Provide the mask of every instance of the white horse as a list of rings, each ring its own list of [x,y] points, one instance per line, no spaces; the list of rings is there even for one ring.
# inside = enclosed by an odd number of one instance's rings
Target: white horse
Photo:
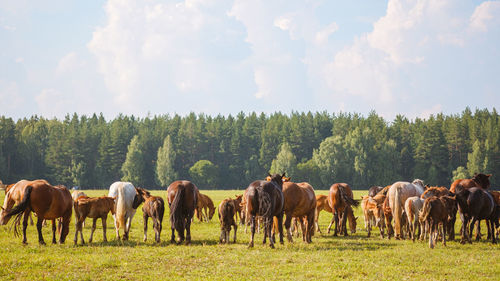
[[[407,182],[396,182],[389,188],[388,193],[389,201],[389,205],[391,209],[395,224],[395,238],[398,239],[405,238],[402,230],[402,217],[404,209],[404,204],[406,200],[410,197],[415,196],[420,196],[424,191],[424,185],[422,180],[416,179],[411,183]]]
[[[116,212],[113,216],[115,224],[116,234],[117,239],[120,239],[119,230],[122,226],[124,230],[123,240],[128,240],[129,233],[132,219],[136,212],[137,207],[143,202],[142,196],[137,192],[135,187],[129,182],[116,182],[111,185],[109,190],[108,197],[116,197],[115,204],[116,208]]]
[[[423,206],[425,199],[421,199],[420,196],[414,196],[408,198],[405,203],[405,210],[407,217],[409,233],[410,239],[411,237],[414,242],[415,240],[417,227],[419,229],[420,237],[421,241],[423,239],[425,231],[425,227],[420,223],[419,217],[419,213]]]

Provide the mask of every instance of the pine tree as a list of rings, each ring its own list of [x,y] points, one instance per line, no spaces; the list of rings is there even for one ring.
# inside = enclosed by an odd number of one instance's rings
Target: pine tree
[[[138,136],[136,134],[132,139],[128,147],[128,151],[126,155],[126,159],[122,166],[121,170],[123,174],[122,180],[131,182],[135,185],[144,185],[144,178],[143,178],[145,166],[143,153],[142,152],[142,144],[141,144]]]
[[[178,178],[178,174],[176,173],[174,168],[176,153],[173,146],[170,134],[164,139],[163,146],[159,148],[157,153],[156,172],[157,179],[161,186],[167,186],[173,181]]]
[[[286,142],[281,145],[280,151],[272,162],[271,167],[269,172],[272,174],[281,174],[285,172],[288,177],[293,177],[297,174],[295,173],[296,169],[297,161],[295,156],[292,152],[289,144]]]

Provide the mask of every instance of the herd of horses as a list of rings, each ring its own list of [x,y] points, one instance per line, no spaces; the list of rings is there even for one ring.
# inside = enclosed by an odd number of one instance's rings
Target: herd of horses
[[[352,234],[356,231],[356,219],[353,209],[361,205],[366,229],[369,237],[373,226],[379,228],[381,237],[404,239],[407,235],[411,240],[429,238],[429,246],[433,248],[437,240],[441,238],[445,246],[447,234],[449,240],[453,240],[457,212],[462,222],[461,243],[472,242],[473,229],[477,226],[476,239],[480,239],[480,220],[487,220],[488,238],[495,244],[499,232],[500,192],[490,190],[489,175],[477,174],[472,178],[453,181],[450,188],[425,186],[423,181],[417,179],[410,183],[401,181],[385,187],[374,186],[369,189],[369,193],[360,200],[355,199],[350,186],[345,183],[336,183],[331,186],[328,195],[316,195],[313,187],[308,182],[294,183],[284,174],[267,175],[266,180],[257,180],[249,184],[244,193],[233,198],[224,199],[217,207],[221,230],[219,243],[229,243],[231,228],[234,232],[232,241],[236,243],[237,219],[243,225],[250,226],[250,238],[249,247],[253,247],[255,233],[262,226],[264,235],[263,244],[269,239],[269,247],[274,248],[276,231],[279,236],[279,243],[284,244],[284,230],[288,241],[293,243],[293,234],[301,229],[303,242],[311,243],[315,231],[321,231],[317,222],[322,209],[333,214],[327,231],[334,227],[334,237],[340,234],[348,235],[347,221]],[[13,216],[14,235],[19,235],[18,228],[22,221],[23,243],[27,243],[26,231],[32,211],[38,219],[36,225],[40,244],[45,244],[42,234],[42,226],[47,219],[52,221],[52,242],[56,244],[56,233],[59,233],[59,242],[63,244],[69,232],[69,224],[74,209],[75,215],[75,230],[74,243],[78,244],[78,232],[83,245],[84,241],[82,230],[86,218],[93,218],[89,242],[91,242],[96,226],[97,219],[102,219],[103,240],[107,242],[106,231],[106,219],[110,211],[113,217],[117,239],[128,240],[132,220],[138,207],[143,203],[144,242],[147,238],[148,219],[152,219],[156,242],[160,242],[160,237],[165,206],[163,198],[151,195],[146,189],[138,187],[129,182],[114,182],[109,189],[108,196],[90,197],[79,191],[70,192],[65,186],[52,186],[46,180],[22,181],[6,186],[4,203],[0,213],[0,224],[5,226]],[[171,243],[191,243],[191,224],[195,215],[201,221],[211,221],[216,209],[212,200],[200,192],[196,185],[186,180],[177,180],[167,187],[167,201],[170,209]],[[177,242],[175,235],[176,231],[179,238]],[[120,229],[124,230],[120,239]]]

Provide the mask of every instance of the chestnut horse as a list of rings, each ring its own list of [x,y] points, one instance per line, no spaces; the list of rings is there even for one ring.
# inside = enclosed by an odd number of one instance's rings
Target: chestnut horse
[[[286,178],[287,182],[283,182],[284,208],[284,212],[286,215],[286,219],[284,224],[287,232],[287,238],[289,242],[293,242],[291,230],[291,221],[293,217],[298,218],[300,221],[303,217],[307,217],[306,230],[303,234],[303,240],[308,243],[312,243],[312,236],[314,232],[314,222],[316,203],[316,199],[314,189],[309,183],[305,182],[298,183],[290,182],[290,178]]]
[[[321,233],[321,231],[318,223],[319,213],[323,210],[327,211],[328,212],[333,213],[333,212],[328,203],[328,196],[326,195],[316,195],[316,201],[315,220],[316,230]]]
[[[445,187],[428,187],[421,196],[421,199],[426,199],[433,196],[439,197],[449,195],[447,196],[451,196],[454,194]],[[449,239],[450,241],[455,239],[455,229],[456,213],[454,214],[450,214],[451,218],[449,222],[447,224],[448,229],[446,231],[449,235],[448,241]],[[424,232],[427,233],[427,231]]]
[[[423,182],[421,180],[415,179],[412,183],[406,182],[396,182],[389,188],[388,192],[389,204],[392,211],[392,215],[394,219],[395,225],[395,239],[404,239],[403,226],[403,219],[404,204],[407,198],[414,196],[420,196],[425,190]]]
[[[339,231],[343,232],[344,236],[348,236],[347,235],[346,221],[350,211],[352,214],[352,210],[351,206],[355,206],[355,207],[359,205],[359,201],[353,199],[353,194],[351,189],[349,185],[345,183],[334,183],[330,188],[328,199],[328,203],[330,207],[334,212],[334,218],[335,223],[334,230],[334,236],[338,236],[337,235]],[[339,228],[339,219],[341,224]]]
[[[146,242],[147,240],[147,232],[148,218],[151,217],[153,224],[153,228],[155,232],[155,242],[158,243],[160,242],[160,236],[162,229],[162,224],[164,213],[165,208],[164,201],[161,197],[157,196],[152,196],[149,191],[139,187],[135,188],[143,198],[144,202],[142,209],[143,213],[144,229],[144,236],[143,241]]]
[[[64,187],[54,186],[50,185],[46,180],[37,180],[31,181],[21,180],[7,192],[4,202],[4,206],[0,218],[0,224],[5,225],[11,217],[16,215],[15,222],[15,234],[17,234],[17,226],[20,222],[21,218],[24,213],[23,224],[23,243],[27,244],[26,232],[29,216],[32,211],[37,215],[38,219],[37,224],[38,236],[40,244],[45,244],[42,234],[42,225],[45,218],[53,221],[52,232],[53,230],[53,237],[52,242],[56,244],[55,234],[56,230],[55,219],[62,217],[62,228],[59,242],[63,244],[69,231],[69,225],[72,213],[72,205],[73,201],[69,190]],[[12,207],[16,201],[12,198],[17,193],[22,194],[22,200],[14,207]]]
[[[104,196],[102,197],[95,197],[91,198],[83,195],[74,200],[74,206],[76,222],[76,228],[74,240],[74,244],[77,245],[78,235],[79,231],[82,243],[83,244],[85,243],[82,232],[83,224],[86,217],[93,218],[93,223],[89,240],[89,243],[91,243],[93,239],[93,235],[96,228],[96,223],[98,218],[101,218],[103,230],[103,241],[106,242],[107,241],[106,232],[106,220],[109,212],[111,212],[114,216],[115,212],[115,199],[117,198]]]
[[[195,210],[195,214],[198,219],[202,222],[204,221],[209,222],[212,218],[215,213],[215,207],[213,202],[210,197],[201,193],[198,193],[198,200],[197,207]]]
[[[425,199],[423,199],[418,196],[408,197],[404,205],[408,223],[409,236],[414,243],[416,236],[416,231],[418,230],[421,241],[424,238],[425,226],[421,224],[421,222],[419,219],[419,213],[423,206]]]
[[[283,231],[284,199],[283,190],[282,192],[283,183],[282,179],[285,175],[285,173],[282,175],[276,174],[271,177],[271,181],[258,180],[251,183],[246,190],[244,201],[246,205],[245,215],[247,220],[250,219],[251,223],[251,238],[249,243],[249,247],[254,247],[254,240],[256,221],[256,216],[260,215],[263,217],[264,227],[264,244],[266,237],[269,237],[270,243],[270,247],[274,249],[274,240],[271,235],[273,217],[277,217],[278,223],[278,228],[280,239],[280,243],[283,243]]]
[[[231,229],[231,226],[233,226],[234,232],[234,236],[233,243],[236,243],[237,225],[235,221],[236,209],[237,201],[233,199],[228,198],[223,200],[219,205],[218,212],[219,220],[221,224],[221,228],[220,243],[229,243],[230,238],[229,237]]]
[[[365,226],[368,233],[369,238],[371,234],[371,226],[378,226],[380,231],[381,238],[384,238],[384,230],[385,226],[384,219],[383,204],[385,200],[386,196],[382,194],[377,194],[373,197],[369,196],[363,196],[362,199],[361,204],[363,211],[365,222]]]
[[[464,188],[466,189],[474,187],[479,187],[486,190],[490,188],[490,183],[489,179],[491,176],[491,174],[484,174],[480,173],[478,174],[474,174],[473,178],[469,179],[458,179],[454,181],[451,185],[450,190],[450,192],[455,193],[456,193],[456,189],[459,185]]]
[[[198,189],[192,182],[185,180],[178,180],[170,184],[167,189],[167,196],[170,209],[170,220],[172,233],[170,242],[175,243],[175,231],[177,231],[180,239],[177,244],[179,244],[186,240],[186,245],[191,244],[191,235],[190,226],[198,200]],[[184,235],[184,231],[186,231],[186,235]]]
[[[430,229],[429,238],[429,246],[431,249],[434,248],[435,242],[438,236],[439,230],[439,226],[441,226],[441,235],[444,247],[446,244],[446,226],[449,220],[450,214],[454,212],[456,213],[456,204],[455,197],[444,195],[446,196],[439,197],[433,196],[425,199],[421,212],[419,214],[419,219],[422,223],[428,224]]]

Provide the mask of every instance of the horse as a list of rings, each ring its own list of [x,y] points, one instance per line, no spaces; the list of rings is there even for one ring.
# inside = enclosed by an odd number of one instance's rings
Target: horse
[[[144,236],[143,241],[146,242],[147,240],[147,231],[148,219],[150,216],[153,222],[153,226],[155,233],[155,242],[158,243],[160,242],[160,236],[162,229],[162,224],[165,208],[164,201],[161,197],[157,196],[152,196],[148,190],[138,187],[136,189],[143,199],[144,203],[142,209],[143,213],[144,229]]]
[[[243,195],[235,195],[235,197],[237,198],[233,199],[235,204],[236,212],[236,219],[239,217],[240,224],[243,224],[243,217],[242,210],[243,212],[242,199]]]
[[[434,248],[435,244],[439,231],[439,227],[441,224],[441,234],[443,245],[446,246],[446,226],[449,220],[451,213],[456,212],[456,202],[455,197],[445,195],[440,197],[433,196],[425,199],[422,209],[419,214],[419,219],[422,223],[428,224],[430,229],[429,238],[429,246],[431,249]]]
[[[320,232],[321,234],[321,230],[318,223],[319,213],[323,210],[327,211],[328,212],[333,213],[332,209],[331,208],[328,203],[328,196],[326,195],[316,195],[316,201],[315,220],[316,230]]]
[[[491,176],[491,174],[484,174],[480,173],[478,174],[474,174],[474,176],[470,179],[458,179],[453,182],[450,187],[450,192],[455,193],[456,193],[456,188],[459,186],[466,189],[474,187],[479,187],[486,190],[490,188],[490,183],[489,179]]]
[[[238,204],[236,200],[228,198],[223,200],[218,207],[218,214],[221,227],[220,243],[229,243],[230,238],[229,237],[231,229],[231,226],[233,226],[234,232],[234,236],[233,243],[236,243],[237,227],[235,220],[236,210],[237,210],[236,205]]]
[[[270,247],[274,249],[274,240],[271,235],[271,232],[273,217],[277,217],[280,241],[283,245],[283,231],[284,199],[283,190],[282,192],[283,183],[282,179],[285,175],[285,173],[282,175],[277,174],[270,176],[272,181],[258,180],[253,182],[246,188],[245,197],[246,206],[245,215],[250,218],[251,224],[251,238],[248,246],[253,248],[254,244],[255,227],[256,225],[255,220],[258,215],[263,216],[264,227],[265,233],[263,242],[265,243],[267,237],[269,237]]]
[[[408,223],[409,235],[413,242],[415,241],[416,234],[417,228],[418,230],[421,241],[424,236],[424,231],[425,227],[420,223],[419,216],[419,212],[422,208],[425,200],[422,194],[422,198],[418,196],[409,197],[405,202],[404,206],[407,219]]]
[[[175,231],[177,231],[180,239],[176,244],[180,244],[185,240],[186,245],[191,244],[191,233],[190,226],[198,200],[198,188],[192,182],[185,180],[178,180],[170,184],[167,189],[167,196],[170,209],[170,220],[172,233],[171,236],[171,243],[176,243],[175,236]],[[184,235],[184,231],[186,231],[186,235]]]
[[[492,195],[488,192],[481,188],[475,187],[467,189],[461,187],[457,187],[456,192],[456,197],[459,209],[460,217],[462,221],[462,234],[461,243],[463,244],[467,242],[472,243],[471,238],[473,229],[475,222],[484,219],[489,221],[488,226],[489,232],[494,233],[493,226],[497,224],[499,214],[497,205]],[[492,243],[496,243],[496,235],[491,235]],[[476,236],[476,240],[479,240],[479,236]],[[467,228],[470,224],[470,230]]]
[[[377,194],[373,197],[369,196],[362,196],[361,206],[363,211],[365,224],[368,234],[369,238],[371,234],[371,226],[378,226],[380,231],[381,238],[384,238],[384,231],[385,225],[384,221],[383,204],[386,196],[382,194]]]
[[[131,223],[132,219],[136,212],[136,210],[143,201],[142,197],[135,188],[132,183],[128,182],[115,182],[109,187],[108,197],[115,197],[116,211],[113,216],[115,225],[116,237],[119,241],[120,238],[119,229],[122,228],[124,229],[123,240],[128,240]]]
[[[393,217],[392,215],[392,211],[390,207],[389,200],[389,196],[386,196],[382,206],[383,211],[384,215],[385,224],[387,228],[387,232],[388,238],[389,240],[394,234],[394,230],[392,226],[392,221]]]
[[[15,234],[17,237],[17,225],[20,223],[21,217],[24,213],[23,224],[23,244],[27,243],[26,232],[29,216],[32,211],[38,216],[37,227],[39,243],[43,245],[45,244],[42,234],[42,224],[45,219],[52,220],[52,233],[53,231],[52,243],[56,243],[56,239],[55,235],[56,231],[56,219],[62,217],[59,243],[64,243],[65,239],[69,232],[69,225],[72,213],[72,200],[70,192],[64,187],[50,185],[46,180],[36,180],[32,181],[22,180],[17,183],[8,190],[6,195],[0,216],[0,224],[5,225],[12,216],[16,215],[14,225]],[[14,198],[21,195],[22,200],[13,208],[16,201]]]
[[[368,192],[368,196],[373,198],[376,195],[385,188],[381,186],[373,186],[369,188]]]
[[[395,225],[395,239],[404,239],[404,234],[402,230],[403,226],[402,220],[403,216],[404,204],[407,198],[414,196],[419,196],[425,191],[423,181],[416,179],[411,183],[407,182],[396,182],[388,189],[389,204],[392,211],[392,215],[394,219]]]
[[[455,194],[451,192],[447,189],[448,188],[441,186],[443,187],[428,187],[421,196],[421,199],[425,199],[430,197],[433,196],[439,197],[447,195],[448,196],[452,196]],[[451,215],[451,219],[448,223],[447,225],[448,229],[446,230],[449,235],[448,240],[451,240],[450,241],[455,239],[455,229],[456,213]],[[427,233],[427,231],[424,232]]]
[[[314,222],[316,203],[316,199],[314,189],[309,183],[305,182],[298,183],[290,182],[290,178],[286,178],[283,184],[284,208],[284,212],[286,215],[286,219],[284,223],[287,234],[287,238],[289,242],[293,242],[291,230],[291,221],[293,217],[298,218],[307,217],[306,230],[303,234],[303,240],[308,243],[312,243],[312,236],[314,232]]]
[[[73,199],[73,201],[76,201],[79,197],[83,196],[88,197],[84,192],[76,190],[74,190],[71,194],[71,195]],[[75,216],[75,226],[78,221],[78,220]],[[85,219],[83,222],[83,227],[85,227]]]
[[[339,229],[339,220],[341,220],[340,232],[343,232],[344,236],[347,236],[346,220],[352,210],[353,209],[349,210],[351,206],[355,206],[355,207],[359,205],[359,201],[353,199],[353,194],[351,189],[349,185],[345,183],[334,183],[330,188],[328,198],[328,203],[330,207],[334,212],[333,220],[335,221],[334,232],[334,236],[337,236]]]
[[[91,243],[93,239],[93,235],[96,228],[96,223],[98,218],[101,218],[103,230],[103,241],[106,242],[107,241],[106,232],[106,220],[109,212],[111,212],[114,216],[115,212],[115,199],[117,198],[104,196],[102,197],[96,197],[92,198],[82,195],[74,200],[74,206],[76,222],[76,229],[74,239],[74,243],[76,246],[78,239],[78,233],[80,233],[82,244],[85,244],[82,231],[83,225],[82,225],[86,217],[93,218],[93,223],[89,240],[89,243]]]
[[[210,197],[201,193],[198,193],[198,201],[197,206],[195,210],[195,214],[198,219],[202,222],[204,221],[209,222],[212,218],[215,213],[215,207],[213,202]]]

